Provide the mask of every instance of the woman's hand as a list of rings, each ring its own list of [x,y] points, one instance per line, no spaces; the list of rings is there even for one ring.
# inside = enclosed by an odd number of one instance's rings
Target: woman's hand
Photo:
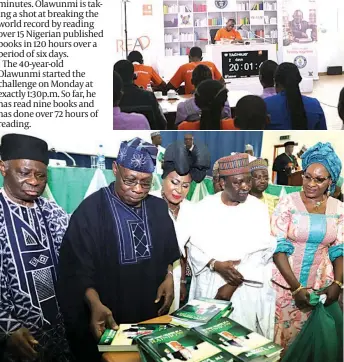
[[[310,301],[310,295],[307,289],[302,289],[292,298],[294,298],[297,308],[301,310],[304,309],[311,307],[314,307],[310,304],[309,299]]]
[[[326,306],[330,305],[335,302],[338,301],[341,291],[341,289],[336,283],[332,283],[332,284],[322,291],[317,293],[319,295],[325,294],[327,297],[324,305]]]

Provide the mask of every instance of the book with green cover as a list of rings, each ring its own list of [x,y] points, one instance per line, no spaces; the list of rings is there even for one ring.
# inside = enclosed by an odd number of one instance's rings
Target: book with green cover
[[[222,349],[228,352],[233,356],[235,361],[246,362],[271,362],[279,360],[282,347],[274,343],[263,336],[250,330],[236,322],[228,318],[220,318],[222,319],[212,321],[202,326],[195,328],[194,331],[207,340]]]
[[[169,328],[171,326],[167,324],[121,324],[118,330],[107,329],[102,335],[98,344],[98,351],[103,352],[138,351],[138,347],[135,340],[136,337],[142,335],[147,335],[157,331]]]
[[[213,344],[201,338],[198,334],[191,330],[186,329],[182,327],[172,327],[172,328],[154,333],[147,336],[141,336],[137,338],[137,342],[140,348],[157,362],[179,361],[200,362],[229,362],[234,360],[231,355],[225,351],[223,351]]]
[[[220,314],[221,315],[226,312],[230,313],[232,307],[231,302],[219,300],[210,299],[206,298],[199,298],[188,302],[186,305],[171,314],[172,320],[171,324],[180,325],[189,328],[196,327],[201,325],[207,323],[215,317]]]

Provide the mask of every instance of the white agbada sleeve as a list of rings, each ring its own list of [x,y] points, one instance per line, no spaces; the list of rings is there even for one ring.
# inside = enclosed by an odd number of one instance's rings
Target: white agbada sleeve
[[[256,288],[249,285],[243,284],[233,293],[232,301],[234,308],[232,319],[257,332],[261,332],[268,336],[273,328],[270,317],[274,304],[273,294],[269,295],[270,291],[269,286],[271,275],[272,256],[274,251],[274,241],[270,236],[270,224],[267,206],[250,195],[245,203],[232,207],[225,206],[221,200],[221,196],[217,194],[198,204],[199,208],[196,215],[198,219],[193,225],[190,241],[188,245],[190,264],[194,273],[190,295],[190,299],[201,297],[214,298],[219,288],[227,282],[216,272],[211,272],[206,265],[213,258],[219,261],[240,260],[237,270],[247,279],[262,282],[264,288]]]

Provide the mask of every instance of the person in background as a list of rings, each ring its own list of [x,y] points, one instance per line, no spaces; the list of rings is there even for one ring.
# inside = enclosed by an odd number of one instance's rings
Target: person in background
[[[224,190],[214,195],[208,196],[198,203],[194,212],[190,240],[187,245],[193,277],[189,300],[202,297],[226,300],[231,300],[234,308],[231,318],[248,328],[271,338],[274,322],[270,315],[270,307],[274,308],[275,300],[267,294],[262,295],[263,285],[270,282],[272,274],[268,275],[265,271],[267,264],[272,265],[272,255],[275,248],[274,240],[270,236],[270,222],[267,206],[249,193],[252,183],[247,154],[241,153],[219,159],[219,174]],[[250,284],[247,280],[258,282]]]
[[[194,96],[191,98],[185,101],[178,104],[175,124],[178,125],[184,121],[193,121],[200,120],[201,116],[201,109],[197,107]],[[192,74],[192,79],[191,81],[197,90],[197,88],[201,82],[208,79],[212,79],[212,74],[210,70],[206,65],[200,64],[194,70]],[[222,118],[231,118],[231,110],[227,99],[222,114]]]
[[[121,78],[115,70],[113,73],[113,130],[150,130],[150,126],[147,118],[143,115],[135,113],[129,113],[131,114],[121,112],[119,105],[123,94],[123,83]]]
[[[289,22],[289,26],[291,31],[294,38],[294,40],[299,41],[299,39],[305,39],[309,38],[307,34],[307,30],[310,29],[312,30],[311,35],[312,40],[314,41],[317,39],[316,30],[313,25],[309,25],[308,21],[303,20],[303,12],[300,10],[296,10],[293,15],[293,20]]]
[[[289,141],[284,144],[285,149],[284,153],[276,157],[273,164],[273,171],[277,172],[277,185],[288,185],[288,177],[295,171],[299,170],[299,166],[296,158],[293,154],[295,144],[293,141]]]
[[[163,171],[162,172],[162,167],[164,159],[164,156],[166,149],[160,145],[162,145],[162,139],[160,130],[155,132],[151,133],[151,138],[152,144],[156,146],[158,150],[156,161],[156,166],[155,171],[158,175],[162,175]]]
[[[235,28],[236,23],[234,19],[229,19],[226,24],[226,27],[224,28],[219,29],[215,37],[215,41],[219,41],[223,38],[225,39],[229,39],[235,41],[241,41],[242,39],[241,35],[240,34]]]
[[[160,90],[162,91],[166,88],[166,84],[156,71],[155,71],[153,67],[145,65],[142,54],[138,51],[133,51],[129,53],[127,60],[128,59],[134,66],[134,71],[136,75],[136,79],[134,81],[135,84],[140,87],[146,89],[149,84],[156,91]]]
[[[266,105],[264,101],[261,97],[253,95],[249,95],[241,98],[238,102],[236,106],[236,110],[234,122],[236,129],[247,130],[262,130],[266,129],[270,121],[268,114]]]
[[[214,63],[207,61],[203,61],[202,49],[198,47],[194,47],[190,49],[189,58],[189,63],[180,66],[176,73],[171,79],[167,85],[167,90],[172,89],[176,90],[180,87],[182,83],[185,83],[185,94],[190,94],[195,91],[195,87],[191,82],[193,70],[200,64],[206,65],[211,71],[213,79],[220,81],[224,84],[224,80],[221,74]]]
[[[215,194],[224,190],[223,186],[221,182],[220,183],[219,168],[219,160],[218,160],[214,163],[213,168],[212,174],[213,178],[213,184],[214,192]]]
[[[0,170],[4,180],[3,188],[0,189],[0,226],[1,230],[0,245],[0,360],[4,362],[30,361],[43,362],[51,361],[62,362],[72,361],[66,337],[62,318],[56,295],[57,270],[61,243],[69,221],[68,215],[54,202],[41,197],[47,184],[47,166],[49,162],[48,146],[46,142],[34,137],[18,134],[5,134],[1,140],[1,153]]]
[[[180,258],[180,254],[173,223],[169,216],[166,202],[148,194],[151,187],[157,152],[157,147],[138,138],[132,140],[121,143],[117,159],[113,166],[113,170],[116,181],[94,193],[82,202],[72,216],[61,246],[60,255],[58,285],[58,297],[63,315],[70,345],[78,362],[94,362],[102,360],[97,348],[97,343],[106,328],[117,329],[118,324],[144,321],[167,313],[174,299],[172,264]]]
[[[264,99],[270,96],[276,95],[275,82],[275,78],[274,80],[276,69],[277,71],[278,64],[275,62],[271,60],[265,60],[261,65],[259,71],[259,79],[261,84],[263,88],[263,92],[261,96]]]
[[[309,299],[312,292],[326,295],[325,307],[337,302],[342,291],[343,279],[344,204],[332,197],[343,164],[329,143],[324,144],[319,142],[315,146],[311,147],[302,155],[303,181],[303,191],[292,193],[281,199],[272,217],[271,224],[272,235],[277,238],[277,247],[274,254],[274,260],[276,267],[273,277],[274,287],[277,293],[276,306],[275,342],[279,344],[286,350],[294,340],[311,314]],[[339,319],[335,321],[342,330],[343,317],[339,310],[338,315]],[[343,360],[341,355],[336,361]],[[323,348],[332,348],[324,345]]]
[[[338,105],[338,113],[340,117],[343,122],[343,126],[342,128],[344,131],[344,88],[343,88],[340,93],[340,95]]]
[[[181,303],[186,301],[187,291],[187,276],[189,280],[191,276],[190,268],[187,265],[187,255],[185,247],[190,237],[190,217],[192,216],[195,204],[186,199],[192,181],[198,183],[202,182],[206,175],[206,171],[210,168],[210,157],[208,149],[204,146],[199,145],[195,145],[190,155],[182,142],[176,142],[169,145],[166,150],[162,177],[163,181],[161,190],[151,192],[152,195],[163,198],[166,202],[168,206],[170,216],[174,224],[181,254],[180,259],[175,262],[173,266],[175,299],[170,309],[170,313],[179,308]]]
[[[272,214],[279,201],[279,197],[274,196],[269,194],[265,192],[268,187],[270,178],[269,179],[268,165],[266,161],[261,158],[257,158],[256,160],[252,161],[249,165],[252,177],[252,187],[250,193],[253,196],[264,202],[268,207],[270,218]]]
[[[255,156],[254,153],[254,149],[252,145],[248,144],[246,144],[245,147],[245,153],[246,153],[250,156],[254,157]]]
[[[222,114],[227,98],[228,89],[218,81],[210,80],[205,80],[197,87],[195,94],[195,102],[198,108],[200,108],[202,112],[200,121],[190,122],[182,122],[178,127],[179,130],[205,130],[236,129],[234,125],[233,119],[222,119]]]
[[[123,93],[119,105],[122,111],[129,109],[131,112],[137,110],[136,112],[143,108],[148,110],[151,114],[153,119],[147,118],[150,124],[151,129],[156,129],[161,130],[166,129],[167,122],[159,105],[153,93],[140,88],[134,84],[134,67],[132,63],[127,60],[120,60],[115,64],[114,69],[120,76],[123,82]]]
[[[267,106],[267,111],[270,116],[270,122],[266,129],[271,130],[326,130],[327,128],[324,112],[318,100],[317,99],[301,95],[299,84],[302,79],[299,70],[295,64],[291,63],[283,63],[278,66],[275,75],[275,82],[277,95],[265,98],[265,102]]]
[[[191,152],[193,150],[194,146],[194,138],[192,134],[185,134],[184,137],[184,144],[187,150]]]

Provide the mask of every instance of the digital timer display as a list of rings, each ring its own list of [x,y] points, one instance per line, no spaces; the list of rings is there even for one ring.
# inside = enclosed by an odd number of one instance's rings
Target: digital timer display
[[[268,50],[259,50],[257,51],[252,51],[222,52],[222,72],[224,79],[235,78],[239,78],[250,77],[259,75],[259,70],[261,63],[268,59]]]

